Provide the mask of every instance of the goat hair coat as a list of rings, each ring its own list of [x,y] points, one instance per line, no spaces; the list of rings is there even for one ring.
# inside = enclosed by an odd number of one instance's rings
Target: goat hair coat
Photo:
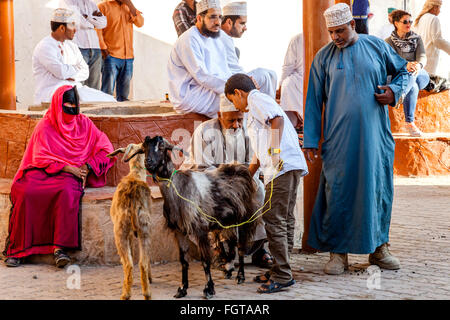
[[[234,225],[248,220],[258,208],[254,195],[256,191],[253,179],[245,166],[241,165],[228,165],[222,164],[215,170],[199,172],[192,170],[182,170],[177,172],[172,179],[174,186],[183,197],[193,200],[197,199],[203,213],[216,218],[224,226]],[[167,183],[160,183],[162,193],[164,197],[164,214],[169,228],[178,230],[186,234],[207,236],[209,231],[218,230],[223,230],[217,223],[208,221],[209,219],[199,212],[195,206],[177,196],[177,194],[168,188]],[[247,238],[251,240],[257,221],[246,225],[248,229]]]
[[[39,122],[34,130],[26,149],[22,162],[11,187],[11,199],[12,205],[9,226],[9,235],[7,239],[4,253],[6,257],[22,258],[33,254],[50,254],[58,247],[70,249],[81,249],[80,222],[80,206],[81,198],[84,192],[81,180],[70,173],[61,171],[67,165],[79,167],[88,162],[93,172],[88,176],[86,185],[94,187],[100,187],[106,184],[106,173],[115,161],[105,156],[114,150],[106,135],[94,126],[92,121],[84,115],[69,116],[62,113],[62,99],[64,92],[72,88],[71,86],[63,86],[58,89],[53,96],[52,103],[44,118]]]

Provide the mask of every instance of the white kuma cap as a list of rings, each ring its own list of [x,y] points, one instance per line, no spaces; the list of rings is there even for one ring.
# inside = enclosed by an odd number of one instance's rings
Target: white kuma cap
[[[226,94],[221,94],[220,99],[220,112],[237,112],[239,111],[234,105],[231,101],[229,101],[225,95]]]
[[[353,20],[353,17],[350,8],[347,4],[343,3],[338,3],[325,10],[324,14],[323,14],[325,18],[327,27],[330,28],[330,27],[334,27],[346,24]]]
[[[64,8],[58,8],[53,11],[50,21],[54,22],[65,23],[74,23],[75,21],[75,16],[74,11]]]
[[[232,2],[223,7],[223,16],[247,16],[247,2]]]
[[[202,0],[197,3],[196,8],[197,15],[209,9],[221,9],[220,2],[219,0]]]

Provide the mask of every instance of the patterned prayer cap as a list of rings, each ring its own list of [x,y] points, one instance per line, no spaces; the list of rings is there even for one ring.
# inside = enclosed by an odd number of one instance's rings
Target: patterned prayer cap
[[[223,16],[247,16],[247,2],[232,2],[223,7]]]
[[[234,105],[231,101],[229,101],[225,95],[226,94],[221,94],[220,99],[220,112],[237,112],[239,111]]]
[[[324,14],[323,14],[325,18],[327,27],[330,28],[330,27],[334,27],[346,24],[353,20],[353,17],[350,8],[347,4],[343,3],[338,3],[325,10]]]
[[[75,21],[75,15],[73,11],[65,8],[58,8],[54,10],[51,19],[51,21],[55,22],[64,23],[74,23]]]
[[[424,5],[425,6],[442,6],[442,0],[427,0]]]
[[[218,0],[202,0],[198,2],[196,6],[197,12],[197,14],[203,13],[203,12],[213,8],[216,9],[221,9],[220,1]]]

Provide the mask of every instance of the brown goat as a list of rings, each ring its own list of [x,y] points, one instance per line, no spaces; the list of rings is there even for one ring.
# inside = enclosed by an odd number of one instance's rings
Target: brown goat
[[[117,149],[107,157],[113,157],[120,153],[124,153],[122,161],[129,162],[130,168],[130,172],[127,176],[123,177],[116,190],[113,197],[110,213],[114,226],[114,233],[116,246],[123,266],[124,278],[121,299],[126,300],[130,299],[131,295],[131,288],[133,281],[133,261],[131,251],[131,242],[133,234],[138,237],[140,254],[139,263],[141,279],[142,292],[146,300],[151,300],[151,295],[150,284],[152,280],[151,278],[150,253],[150,217],[151,199],[150,190],[146,182],[146,171],[144,163],[144,155],[137,152],[142,149],[142,144],[131,144],[124,148]]]

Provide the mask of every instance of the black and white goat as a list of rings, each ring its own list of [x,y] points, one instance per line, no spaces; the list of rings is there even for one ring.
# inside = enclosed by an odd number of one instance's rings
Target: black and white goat
[[[221,165],[216,169],[208,171],[184,170],[177,171],[174,175],[174,166],[169,152],[174,148],[169,142],[160,136],[154,138],[146,137],[143,146],[145,157],[145,165],[148,171],[158,183],[164,199],[163,211],[169,228],[174,231],[179,245],[180,261],[182,265],[182,287],[179,287],[175,297],[180,298],[187,295],[188,283],[188,269],[189,265],[186,258],[189,248],[189,237],[194,238],[198,246],[207,282],[204,291],[204,297],[208,299],[215,295],[214,285],[210,270],[212,255],[208,234],[212,232],[226,239],[229,237],[235,241],[236,235],[234,228],[225,229],[209,217],[214,217],[224,226],[236,225],[249,220],[258,208],[258,203],[255,199],[256,188],[253,179],[245,165]],[[237,276],[238,284],[245,281],[244,267],[244,255],[248,241],[252,239],[256,226],[256,222],[244,224],[238,228],[238,242],[239,268]],[[170,179],[171,183],[162,179]],[[194,204],[184,199],[190,199]]]

